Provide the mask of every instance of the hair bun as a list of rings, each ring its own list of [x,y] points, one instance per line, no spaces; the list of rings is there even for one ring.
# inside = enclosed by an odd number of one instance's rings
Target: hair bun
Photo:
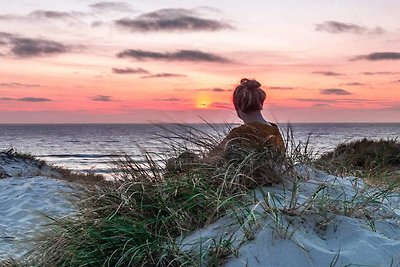
[[[257,89],[261,87],[261,84],[257,81],[253,79],[254,80],[250,80],[246,78],[243,78],[240,82],[242,86],[247,87],[249,89]]]

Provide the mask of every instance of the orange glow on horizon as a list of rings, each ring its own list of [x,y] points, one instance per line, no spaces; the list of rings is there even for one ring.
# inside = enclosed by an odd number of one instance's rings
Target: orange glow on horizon
[[[201,95],[195,100],[196,104],[196,108],[202,109],[206,109],[209,108],[212,103],[213,103],[212,98],[211,96],[207,95]]]
[[[96,117],[98,121],[144,121],[157,118],[174,121],[175,117],[196,121],[199,114],[208,114],[223,121],[230,114],[236,116],[232,101],[233,90],[243,78],[254,78],[260,82],[267,95],[264,108],[273,111],[283,121],[400,121],[400,58],[398,21],[399,1],[387,0],[376,3],[372,1],[349,1],[339,0],[340,4],[328,7],[320,1],[310,1],[309,8],[303,8],[299,1],[255,1],[250,5],[225,1],[214,1],[210,9],[196,8],[205,4],[200,1],[186,1],[184,5],[175,1],[162,4],[158,1],[146,1],[137,4],[136,15],[125,9],[96,10],[86,1],[73,0],[45,1],[19,1],[0,7],[0,67],[0,122],[50,121],[54,122],[89,121]],[[153,32],[153,24],[143,31],[115,24],[119,20],[129,15],[133,18],[157,13],[163,14],[175,17],[185,13],[208,19],[218,26],[214,29],[186,24],[185,15],[176,30],[165,26]],[[28,15],[44,9],[67,14],[63,19]],[[259,15],[244,16],[258,10]],[[179,12],[174,9],[178,6],[182,6]],[[32,2],[29,6],[23,2]]]

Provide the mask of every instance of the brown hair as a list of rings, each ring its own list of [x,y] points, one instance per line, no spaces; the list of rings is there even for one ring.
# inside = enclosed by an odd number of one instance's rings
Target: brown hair
[[[254,111],[262,110],[264,101],[266,97],[266,93],[260,88],[261,84],[255,80],[250,80],[245,78],[240,81],[240,85],[235,88],[233,95],[233,102],[236,110],[240,110],[246,113]]]

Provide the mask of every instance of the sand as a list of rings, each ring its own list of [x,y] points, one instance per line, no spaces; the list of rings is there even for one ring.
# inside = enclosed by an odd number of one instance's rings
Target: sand
[[[10,157],[4,154],[0,153],[0,167],[4,176],[8,178],[0,179],[0,259],[6,259],[10,257],[17,258],[29,250],[30,246],[29,241],[40,228],[48,222],[43,213],[54,217],[70,214],[74,211],[69,205],[64,194],[70,190],[68,186],[64,181],[53,179],[50,177],[58,177],[58,174],[48,166],[44,166],[36,161],[18,158]],[[44,174],[48,176],[36,176]]]
[[[318,208],[312,206],[305,210],[298,210],[293,214],[279,214],[275,216],[270,212],[265,212],[266,201],[269,191],[270,197],[279,199],[280,203],[276,202],[276,207],[283,207],[289,204],[291,194],[282,187],[266,188],[257,192],[258,204],[248,207],[252,212],[252,216],[247,216],[240,225],[232,216],[225,216],[213,224],[198,230],[178,242],[183,250],[200,252],[213,245],[213,240],[230,240],[230,249],[236,252],[229,257],[224,265],[228,267],[245,266],[275,267],[280,266],[290,267],[305,266],[400,266],[400,194],[393,194],[372,203],[373,196],[377,192],[373,190],[361,191],[364,185],[360,180],[354,177],[340,178],[302,167],[298,170],[309,179],[299,184],[298,205],[307,202],[320,185],[326,185],[326,190],[319,195],[321,201],[336,200],[347,201],[349,206],[355,205],[355,209],[347,214],[336,210],[334,205],[329,213],[315,212]],[[370,211],[372,218],[365,218],[363,211]],[[366,206],[360,203],[371,202]]]
[[[182,250],[191,251],[201,254],[214,244],[229,240],[227,247],[234,251],[225,261],[224,266],[230,267],[243,266],[284,267],[299,266],[400,266],[400,194],[377,197],[377,191],[373,189],[366,189],[362,181],[354,177],[340,178],[302,166],[298,166],[298,171],[305,179],[300,183],[296,201],[299,208],[290,213],[271,212],[274,207],[281,209],[289,205],[291,197],[288,185],[262,188],[250,193],[255,195],[258,202],[246,208],[251,212],[239,223],[235,216],[228,215],[208,226],[198,230],[176,241]],[[59,193],[70,190],[66,182],[56,179],[58,174],[49,167],[35,161],[10,157],[0,153],[0,170],[4,178],[0,180],[0,259],[11,257],[18,258],[31,248],[25,240],[32,237],[47,222],[43,213],[53,216],[63,216],[75,212],[66,200],[66,193]],[[342,203],[346,203],[346,209],[340,209]],[[322,186],[324,189],[315,194]],[[319,201],[309,201],[315,198]]]

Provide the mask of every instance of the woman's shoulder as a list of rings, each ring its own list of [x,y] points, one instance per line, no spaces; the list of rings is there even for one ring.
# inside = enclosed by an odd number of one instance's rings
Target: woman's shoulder
[[[273,123],[265,124],[267,123],[256,122],[253,122],[245,124],[234,128],[230,131],[229,135],[239,135],[249,133],[258,133],[256,132],[270,134],[279,133],[279,129],[277,125]]]
[[[232,129],[225,139],[225,141],[236,140],[241,143],[253,143],[258,144],[267,142],[269,144],[274,144],[278,147],[283,149],[285,147],[283,139],[280,132],[279,128],[276,124],[270,123],[270,124],[255,122],[251,122],[253,123],[248,123]]]

